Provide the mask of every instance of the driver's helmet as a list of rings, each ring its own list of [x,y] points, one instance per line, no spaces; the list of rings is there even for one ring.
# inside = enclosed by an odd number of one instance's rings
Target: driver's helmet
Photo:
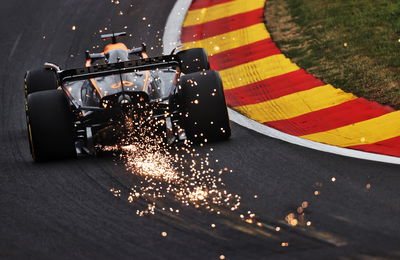
[[[114,63],[119,62],[128,61],[128,52],[124,50],[118,49],[114,49],[109,51],[105,54],[105,55],[107,59],[107,63]]]

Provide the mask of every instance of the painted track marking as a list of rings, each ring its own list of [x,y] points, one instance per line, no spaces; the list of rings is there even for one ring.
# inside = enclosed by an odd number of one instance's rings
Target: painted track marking
[[[377,154],[342,148],[316,142],[308,140],[291,135],[282,132],[259,123],[244,116],[229,108],[228,109],[230,120],[242,126],[267,136],[285,141],[294,144],[308,148],[339,155],[361,159],[396,164],[400,164],[400,158],[396,157]],[[181,44],[180,39],[181,30],[185,16],[191,4],[191,0],[177,0],[177,1],[169,16],[165,27],[163,39],[164,53],[170,53],[175,48]]]

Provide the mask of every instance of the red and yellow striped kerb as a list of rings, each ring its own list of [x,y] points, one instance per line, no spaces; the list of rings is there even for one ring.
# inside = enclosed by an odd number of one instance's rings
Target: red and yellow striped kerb
[[[285,57],[272,41],[263,21],[263,15],[265,0],[194,0],[187,14],[182,29],[181,40],[185,48],[203,47],[207,50],[212,68],[219,71],[223,81],[228,106],[252,119],[286,133],[325,144],[400,157],[400,111],[395,111],[389,107],[361,98],[325,83],[309,74]]]

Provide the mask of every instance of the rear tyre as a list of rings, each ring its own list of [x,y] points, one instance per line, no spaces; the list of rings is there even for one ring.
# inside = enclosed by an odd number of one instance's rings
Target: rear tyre
[[[54,70],[45,68],[40,68],[42,69],[30,70],[32,71],[27,71],[25,77],[25,92],[26,96],[32,93],[39,92],[39,91],[52,90],[57,89],[58,85],[58,81],[56,72]]]
[[[190,49],[182,51],[181,51],[176,54],[179,58],[181,62],[181,71],[185,74],[187,74],[201,71],[205,71],[210,69],[208,58],[206,51],[202,48],[192,48],[194,49]]]
[[[215,141],[226,140],[231,136],[231,132],[228,114],[221,79],[217,71],[207,71],[203,72],[198,72],[182,76],[180,80],[179,101],[183,111],[182,124],[188,139],[197,143],[201,143],[209,141]]]
[[[27,100],[27,108],[26,115],[27,121],[28,135],[32,156],[35,161],[47,161],[51,160],[72,158],[76,157],[75,142],[73,124],[73,116],[67,98],[62,90],[48,90],[29,94]]]

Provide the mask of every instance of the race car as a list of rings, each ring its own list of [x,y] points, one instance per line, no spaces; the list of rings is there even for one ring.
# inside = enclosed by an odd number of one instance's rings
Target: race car
[[[117,42],[117,38],[127,34],[124,32],[101,35],[102,40],[111,40],[111,43],[106,45],[103,53],[91,53],[86,50],[86,67],[63,70],[53,63],[45,63],[43,68],[26,71],[25,78],[26,118],[30,150],[34,161],[44,161],[71,158],[81,154],[95,155],[102,146],[114,145],[122,139],[117,137],[126,134],[123,128],[125,120],[141,120],[139,115],[145,112],[157,121],[168,144],[186,140],[190,140],[196,143],[224,140],[230,138],[231,132],[221,78],[217,71],[211,70],[205,50],[201,48],[190,49],[155,57],[148,57],[145,43],[140,47],[128,49],[124,43]]]

